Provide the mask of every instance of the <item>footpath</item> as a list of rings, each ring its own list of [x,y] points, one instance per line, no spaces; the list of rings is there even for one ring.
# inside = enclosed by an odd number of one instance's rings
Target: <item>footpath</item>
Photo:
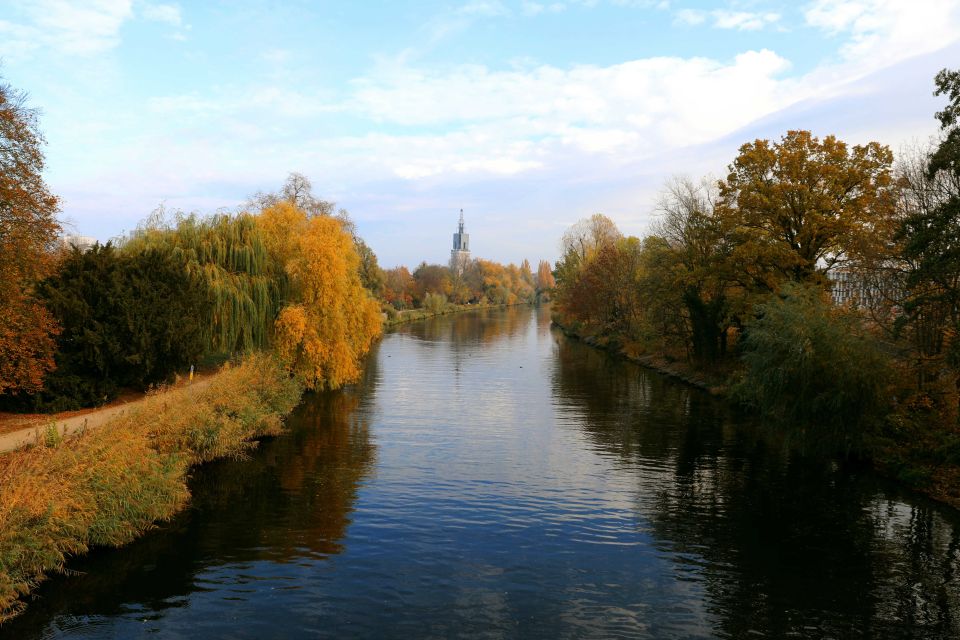
[[[35,415],[24,417],[8,416],[26,426],[9,426],[0,433],[0,454],[32,445],[45,438],[50,428],[55,428],[58,434],[65,437],[73,436],[88,429],[95,429],[126,412],[136,408],[150,396],[144,394],[135,399],[116,402],[101,408],[80,412],[68,412],[60,414],[42,415]],[[190,394],[198,393],[208,386],[215,376],[207,375],[190,382],[184,382],[159,392],[163,394],[176,390],[185,390]]]

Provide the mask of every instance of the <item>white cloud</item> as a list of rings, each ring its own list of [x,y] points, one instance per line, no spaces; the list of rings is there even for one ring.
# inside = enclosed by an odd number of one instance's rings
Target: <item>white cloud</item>
[[[83,4],[66,0],[34,0],[18,6],[25,22],[0,21],[0,34],[5,36],[0,47],[0,54],[25,55],[41,48],[48,47],[67,54],[86,55],[100,53],[116,47],[120,41],[120,29],[124,22],[133,16],[131,0],[93,0]]]
[[[775,23],[779,21],[781,16],[777,13],[771,12],[759,13],[739,11],[718,10],[713,12],[714,27],[724,29],[749,30],[760,30],[767,26]]]
[[[720,29],[732,29],[744,31],[751,30],[759,30],[776,23],[781,19],[780,14],[773,12],[759,12],[735,11],[724,9],[709,11],[693,9],[681,9],[674,14],[674,23],[684,25],[697,26],[705,23],[708,19],[712,19],[711,26]]]
[[[705,11],[693,9],[681,9],[675,13],[675,23],[684,24],[694,26],[699,25],[705,22],[708,16],[707,12]]]
[[[181,11],[179,5],[173,4],[154,4],[145,4],[142,9],[142,14],[145,19],[168,24],[172,26],[179,27],[183,25]]]
[[[875,68],[899,59],[940,49],[960,38],[960,3],[943,0],[829,0],[816,0],[806,6],[804,14],[807,24],[836,36],[844,36],[848,39],[840,51],[847,59],[856,60]]]

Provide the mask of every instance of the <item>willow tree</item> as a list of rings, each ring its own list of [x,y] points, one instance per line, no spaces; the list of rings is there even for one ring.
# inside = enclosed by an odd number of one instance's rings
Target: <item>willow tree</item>
[[[337,219],[327,216],[310,216],[290,202],[279,202],[263,210],[256,220],[271,258],[283,267],[289,281],[287,304],[281,310],[275,323],[275,344],[277,350],[308,388],[333,389],[357,380],[362,372],[360,361],[382,329],[379,305],[361,283],[358,269],[360,261],[352,238]]]
[[[219,215],[203,218],[192,215],[178,218],[174,224],[166,224],[160,219],[142,227],[125,246],[125,251],[137,251],[148,247],[165,249],[181,261],[187,271],[204,284],[209,304],[205,305],[203,324],[205,342],[210,353],[228,354],[268,346],[281,301],[286,294],[287,279],[282,267],[269,252],[253,215],[244,213],[237,215]]]

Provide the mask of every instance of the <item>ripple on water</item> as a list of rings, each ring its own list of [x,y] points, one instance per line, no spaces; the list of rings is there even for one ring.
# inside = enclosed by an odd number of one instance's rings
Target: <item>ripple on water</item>
[[[289,421],[290,435],[263,443],[247,460],[210,464],[194,474],[192,509],[126,549],[97,553],[75,564],[83,575],[51,580],[23,618],[0,631],[0,637],[231,638],[342,637],[393,638],[704,638],[795,637],[960,638],[959,531],[955,513],[889,491],[868,475],[784,451],[711,398],[552,333],[547,312],[515,307],[506,311],[463,314],[403,327],[376,346],[362,383],[341,393],[309,396]]]

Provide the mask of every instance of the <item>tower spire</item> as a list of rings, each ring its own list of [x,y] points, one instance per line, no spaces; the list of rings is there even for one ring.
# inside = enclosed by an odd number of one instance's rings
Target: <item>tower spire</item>
[[[469,244],[469,235],[465,233],[463,209],[461,207],[459,219],[458,232],[453,235],[453,248],[451,252],[451,268],[458,274],[462,273],[464,267],[470,259]]]

